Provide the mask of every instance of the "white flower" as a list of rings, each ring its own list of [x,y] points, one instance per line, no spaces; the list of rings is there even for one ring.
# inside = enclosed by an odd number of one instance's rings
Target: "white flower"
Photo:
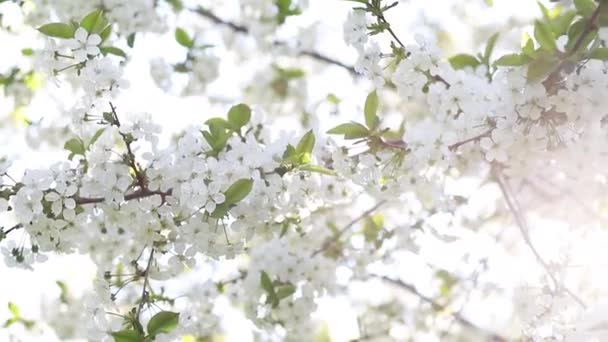
[[[364,45],[368,40],[367,31],[367,22],[365,12],[360,10],[356,10],[349,13],[347,20],[344,24],[343,31],[344,39],[347,44],[355,47],[360,50],[362,50]]]
[[[72,49],[74,56],[75,60],[80,61],[85,61],[89,55],[94,56],[98,55],[101,52],[98,46],[101,42],[101,37],[96,34],[89,34],[83,27],[79,27],[76,31],[73,39],[68,40],[67,45]]]

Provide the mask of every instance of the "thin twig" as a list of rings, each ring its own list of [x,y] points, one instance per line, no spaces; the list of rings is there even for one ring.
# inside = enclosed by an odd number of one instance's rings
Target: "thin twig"
[[[312,257],[313,257],[326,250],[332,245],[340,239],[348,230],[358,222],[371,214],[387,202],[387,200],[382,200],[376,204],[376,205],[362,213],[361,215],[354,219],[345,226],[339,231],[332,236],[331,238],[327,239],[319,249],[312,253]]]
[[[387,276],[377,276],[384,281],[394,285],[411,293],[418,297],[422,301],[430,305],[435,311],[442,312],[449,312],[452,317],[459,323],[464,326],[477,331],[489,337],[491,341],[502,342],[508,341],[507,338],[501,336],[496,333],[488,331],[480,327],[466,318],[458,312],[450,312],[446,306],[439,303],[433,299],[419,292],[414,285],[406,283],[401,280],[394,279]]]
[[[136,319],[139,321],[140,314],[146,299],[147,293],[146,288],[147,288],[150,270],[152,263],[155,251],[154,247],[153,249],[152,247],[149,257],[145,271],[144,278],[144,280],[142,290],[140,301],[137,310],[136,315]]]
[[[461,146],[471,142],[475,142],[485,137],[489,137],[491,134],[494,128],[492,128],[478,135],[473,137],[453,144],[449,146],[448,147],[449,150],[453,152],[459,148]]]
[[[530,237],[528,225],[526,220],[519,208],[519,206],[515,197],[511,195],[508,183],[506,181],[499,172],[495,170],[495,174],[497,181],[506,203],[514,218],[517,226],[526,244],[534,255],[537,261],[543,268],[554,284],[555,290],[557,293],[560,289],[571,297],[584,309],[587,307],[580,297],[579,297],[565,286],[559,282],[556,276],[548,263],[542,257],[534,245]]]
[[[230,21],[225,20],[219,17],[212,12],[199,6],[199,7],[189,10],[191,11],[213,22],[213,23],[225,26],[238,33],[245,34],[249,34],[250,32],[248,28]],[[354,67],[322,54],[316,51],[306,50],[300,51],[300,55],[306,56],[316,60],[343,68],[353,75],[358,75]],[[282,41],[278,41],[273,44],[279,46],[284,46],[288,45],[287,42]]]

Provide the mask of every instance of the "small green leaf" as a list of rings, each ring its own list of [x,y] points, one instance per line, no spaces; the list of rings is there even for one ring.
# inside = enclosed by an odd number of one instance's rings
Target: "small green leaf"
[[[82,140],[78,138],[73,138],[69,140],[64,144],[64,149],[65,149],[71,152],[71,153],[68,158],[71,160],[75,155],[84,155],[86,150],[86,149]]]
[[[284,152],[282,158],[285,160],[295,156],[296,152],[295,148],[290,144],[288,144],[285,151]]]
[[[499,35],[498,31],[497,33],[493,34],[488,40],[485,48],[483,57],[485,64],[489,64],[490,59],[495,46],[497,40],[499,36]]]
[[[367,126],[370,130],[374,130],[376,128],[380,121],[377,115],[377,111],[379,104],[379,99],[376,90],[375,90],[368,94],[365,102],[364,111],[365,121]]]
[[[60,299],[61,303],[68,304],[69,300],[68,291],[67,285],[62,281],[56,281],[56,283],[60,289]]]
[[[573,10],[564,12],[557,17],[550,21],[550,25],[553,32],[556,37],[559,37],[567,33],[570,26],[572,22],[576,16],[577,12]]]
[[[51,23],[42,26],[38,28],[38,31],[45,35],[52,37],[59,38],[64,38],[66,39],[73,38],[76,29],[71,25],[62,23]]]
[[[179,313],[167,311],[161,311],[153,316],[150,320],[147,325],[147,331],[149,335],[154,336],[160,333],[169,333],[174,330],[177,326],[179,321]]]
[[[187,32],[183,29],[178,27],[175,31],[175,38],[178,43],[183,46],[187,48],[192,48],[194,44],[194,42]]]
[[[546,24],[542,22],[537,20],[534,27],[534,36],[535,38],[543,49],[552,52],[557,50],[556,38],[552,31],[548,28]]]
[[[531,60],[528,56],[521,54],[509,54],[501,57],[494,62],[494,65],[501,66],[519,66],[527,64]]]
[[[524,37],[524,42],[526,42],[522,44],[522,50],[523,54],[529,57],[533,58],[536,56],[536,52],[535,48],[534,43],[531,37],[526,33]]]
[[[301,138],[296,147],[296,154],[305,153],[312,153],[315,143],[315,136],[313,131],[311,130],[310,130]]]
[[[122,49],[110,46],[102,46],[104,47],[100,47],[100,50],[103,55],[111,54],[117,56],[121,57],[126,59],[127,57],[126,53],[122,50]]]
[[[127,44],[131,49],[132,47],[133,49],[136,36],[136,32],[134,32],[130,34],[129,35],[127,38]]]
[[[209,126],[212,132],[216,132],[222,130],[229,130],[231,127],[230,123],[224,119],[219,117],[217,118],[212,118],[205,121],[205,124]]]
[[[368,137],[370,132],[366,127],[360,124],[355,122],[350,122],[352,123],[347,123],[339,125],[331,129],[327,132],[328,134],[343,135],[345,139],[356,139]]]
[[[100,128],[102,129],[98,129],[92,137],[89,142],[88,146],[89,150],[93,144],[99,139],[104,132],[105,130],[105,128]]]
[[[476,57],[471,55],[465,54],[458,54],[449,58],[449,61],[452,67],[453,68],[457,70],[462,69],[466,67],[470,67],[474,68],[480,65],[482,63]]]
[[[174,11],[178,12],[182,10],[184,8],[182,0],[167,0],[168,2],[172,7]]]
[[[20,310],[16,304],[12,302],[9,302],[8,304],[8,308],[14,318],[20,318],[21,316]]]
[[[209,214],[210,217],[218,219],[224,218],[228,213],[232,205],[225,202],[224,203],[217,205],[215,209],[212,213]]]
[[[235,204],[239,202],[245,198],[251,191],[253,187],[253,180],[249,178],[240,179],[233,183],[224,193],[225,197],[225,202],[229,204]]]
[[[337,176],[336,172],[330,169],[317,165],[303,165],[299,167],[299,170],[312,172],[319,173],[332,176]]]
[[[80,25],[82,27],[90,34],[97,34],[101,32],[105,29],[108,24],[107,20],[105,18],[103,10],[95,10],[87,15],[81,20]]]
[[[606,48],[600,47],[602,48],[597,48],[591,52],[589,58],[594,59],[601,60],[605,61],[608,60],[608,48]]]
[[[120,330],[122,331],[112,332],[111,334],[114,338],[114,342],[140,342],[144,341],[144,336],[142,336],[142,334],[135,330]]]
[[[32,56],[34,53],[33,49],[29,48],[25,48],[21,50],[22,55],[27,56]]]
[[[556,68],[560,61],[552,57],[541,57],[531,62],[528,66],[527,76],[527,80],[531,82],[535,82],[543,80],[547,76]]]
[[[112,26],[110,25],[109,25],[99,33],[99,35],[102,41],[102,43],[105,42],[110,35],[112,30]]]
[[[230,125],[233,129],[238,130],[249,122],[251,118],[251,111],[250,107],[245,104],[240,104],[236,105],[231,108],[228,113],[228,121]]]
[[[582,17],[587,17],[592,15],[596,8],[596,7],[595,3],[591,0],[574,0],[574,4],[576,8],[580,15],[584,16]]]
[[[261,285],[262,287],[266,292],[274,294],[274,287],[270,278],[266,272],[262,270],[261,275]]]
[[[281,287],[276,291],[276,297],[280,300],[284,299],[290,296],[295,293],[296,289],[293,285],[289,284]]]

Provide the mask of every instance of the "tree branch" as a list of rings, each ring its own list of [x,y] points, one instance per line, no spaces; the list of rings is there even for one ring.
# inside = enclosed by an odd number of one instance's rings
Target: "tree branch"
[[[361,215],[354,219],[350,222],[344,227],[330,238],[325,241],[322,246],[310,256],[313,257],[326,250],[332,245],[340,239],[348,230],[358,222],[371,214],[387,202],[387,200],[382,200],[376,204],[376,205],[362,213]]]
[[[250,32],[247,27],[225,20],[219,17],[212,12],[199,6],[199,7],[189,10],[207,19],[216,24],[225,26],[238,33],[248,35]],[[358,75],[353,66],[347,65],[344,63],[315,51],[305,50],[300,51],[300,55],[309,57],[318,61],[337,66],[342,68],[354,75]],[[273,45],[280,46],[286,46],[288,42],[280,41],[276,41]]]
[[[152,262],[154,257],[155,250],[153,247],[150,252],[144,276],[144,280],[140,301],[137,310],[136,315],[136,319],[139,321],[140,314],[144,304],[147,294],[146,288],[147,288],[150,270]]]
[[[516,199],[511,195],[509,185],[500,173],[500,172],[494,169],[495,176],[506,203],[514,218],[517,226],[526,244],[534,255],[537,261],[543,268],[546,273],[554,284],[555,290],[556,292],[563,291],[578,303],[584,309],[588,306],[574,293],[565,286],[560,283],[550,266],[542,257],[534,245],[529,235],[529,230],[527,222],[520,209]]]
[[[378,276],[379,278],[388,283],[392,284],[413,294],[419,298],[423,302],[428,304],[436,311],[443,312],[448,311],[446,306],[437,302],[433,299],[421,293],[412,285],[396,279],[391,278],[387,276]],[[509,341],[507,339],[493,332],[490,332],[478,326],[457,312],[450,312],[450,314],[457,322],[466,327],[477,331],[489,337],[490,341],[503,342]]]

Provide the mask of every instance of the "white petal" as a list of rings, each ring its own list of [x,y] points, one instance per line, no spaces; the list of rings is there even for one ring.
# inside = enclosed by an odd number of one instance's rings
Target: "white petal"
[[[87,55],[90,55],[95,56],[99,54],[100,53],[100,49],[96,46],[88,46],[87,45],[86,50]]]
[[[75,39],[81,43],[85,43],[87,41],[88,33],[83,27],[79,27],[75,32],[75,36],[74,34]]]
[[[92,34],[94,35],[90,35],[87,40],[87,45],[99,45],[101,42],[101,38],[99,35],[95,34]]]

